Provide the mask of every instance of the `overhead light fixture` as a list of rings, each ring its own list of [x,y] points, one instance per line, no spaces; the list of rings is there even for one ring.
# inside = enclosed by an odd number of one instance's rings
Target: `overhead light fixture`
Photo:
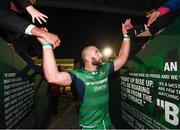
[[[102,53],[104,57],[110,57],[112,54],[112,49],[109,47],[107,47],[103,49]]]

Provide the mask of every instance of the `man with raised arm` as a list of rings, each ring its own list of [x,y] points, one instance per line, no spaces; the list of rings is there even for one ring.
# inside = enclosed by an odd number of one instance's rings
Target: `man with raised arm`
[[[127,34],[127,30],[133,27],[129,18],[122,25],[122,31],[124,38],[121,47],[119,51],[119,55],[113,60],[115,61],[102,63],[102,55],[99,50],[99,49],[94,46],[88,46],[84,48],[81,54],[85,67],[82,69],[74,69],[67,72],[59,72],[56,63],[51,44],[46,42],[41,38],[38,38],[42,45],[43,51],[43,66],[45,77],[49,83],[57,84],[63,86],[67,86],[73,84],[76,88],[78,92],[79,96],[80,106],[79,117],[80,127],[84,129],[107,129],[111,128],[111,124],[108,105],[109,101],[109,94],[108,77],[113,73],[121,68],[127,61],[130,50],[130,38]]]

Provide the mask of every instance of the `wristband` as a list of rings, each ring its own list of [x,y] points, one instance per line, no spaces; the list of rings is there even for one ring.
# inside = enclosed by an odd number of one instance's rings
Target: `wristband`
[[[129,38],[131,37],[126,34],[122,35],[125,37],[123,38]]]
[[[42,46],[42,48],[51,48],[53,47],[49,45],[46,45]]]
[[[130,41],[130,37],[126,34],[124,34],[123,42],[124,41]]]
[[[43,48],[53,48],[53,45],[51,43],[47,42],[42,42],[44,43],[41,43]]]

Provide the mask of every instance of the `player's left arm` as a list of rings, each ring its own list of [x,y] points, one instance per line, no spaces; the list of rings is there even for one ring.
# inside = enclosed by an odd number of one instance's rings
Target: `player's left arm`
[[[127,29],[128,31],[131,27],[132,28],[131,20],[129,19],[128,19],[123,23],[122,24],[122,32],[124,36],[121,47],[119,51],[119,54],[114,61],[114,71],[116,71],[120,69],[126,62],[128,59],[128,58],[130,51],[130,38],[127,34]]]

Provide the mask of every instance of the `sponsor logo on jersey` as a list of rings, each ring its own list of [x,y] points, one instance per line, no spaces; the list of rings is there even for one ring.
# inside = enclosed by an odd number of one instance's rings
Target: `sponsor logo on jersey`
[[[105,74],[105,72],[100,71],[99,77],[106,75]]]
[[[95,76],[88,75],[84,76],[88,79],[93,79],[94,77]]]
[[[108,81],[108,78],[107,77],[101,80],[89,82],[85,82],[87,86],[92,85],[99,85],[104,83]]]
[[[98,73],[96,72],[92,72],[92,75],[96,75]]]
[[[99,86],[95,86],[94,89],[95,92],[98,91],[106,89],[107,85],[101,85]]]

